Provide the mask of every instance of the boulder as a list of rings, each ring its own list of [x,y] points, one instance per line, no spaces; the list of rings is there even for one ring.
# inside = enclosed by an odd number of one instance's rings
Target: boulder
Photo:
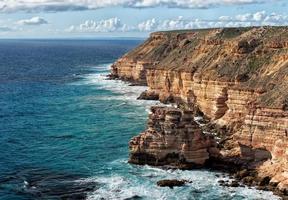
[[[241,185],[237,182],[239,181],[232,181],[232,184],[231,182],[230,187],[239,187]]]
[[[171,179],[173,180],[161,180],[157,182],[157,186],[162,187],[168,187],[172,189],[174,188],[172,187],[177,187],[184,186],[185,184],[190,182],[191,181],[183,180]]]
[[[152,92],[150,92],[146,90],[147,91],[142,92],[138,98],[136,99],[139,100],[159,100],[159,94]]]

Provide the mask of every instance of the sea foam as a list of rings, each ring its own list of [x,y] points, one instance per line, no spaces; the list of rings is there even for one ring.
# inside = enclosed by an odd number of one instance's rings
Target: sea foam
[[[82,79],[78,82],[72,84],[83,84],[88,85],[97,86],[97,89],[106,90],[110,90],[113,94],[113,95],[99,96],[96,98],[109,101],[110,100],[119,100],[125,103],[142,106],[149,108],[151,105],[160,104],[158,101],[153,101],[137,100],[137,99],[142,92],[148,89],[148,87],[146,86],[130,86],[130,83],[119,80],[110,80],[106,77],[109,73],[110,68],[112,64],[104,64],[99,66],[89,67],[92,73],[86,74],[81,76]]]

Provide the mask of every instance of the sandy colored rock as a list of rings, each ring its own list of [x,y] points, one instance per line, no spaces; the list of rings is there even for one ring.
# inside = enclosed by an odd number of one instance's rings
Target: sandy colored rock
[[[121,79],[135,81],[148,85],[147,94],[153,94],[165,103],[173,102],[185,108],[192,109],[197,109],[210,119],[210,122],[225,128],[226,133],[221,135],[223,143],[220,151],[223,157],[237,157],[251,167],[257,169],[261,177],[270,176],[270,182],[276,184],[279,189],[286,190],[287,186],[288,155],[288,27],[253,27],[251,28],[233,28],[177,31],[159,32],[151,34],[150,38],[141,45],[125,55],[112,66],[112,75]],[[148,123],[149,128],[143,133],[133,139],[130,144],[132,154],[139,155],[134,158],[136,163],[164,164],[163,159],[170,162],[179,161],[184,157],[186,161],[202,164],[210,156],[208,148],[205,137],[199,128],[192,122],[189,129],[186,123],[183,128],[182,115],[179,119],[175,113],[168,114],[166,119],[166,113],[162,110],[157,114],[153,113]],[[188,135],[183,132],[189,132],[189,143],[185,142]]]
[[[130,158],[129,162],[137,164],[164,165],[184,166],[187,164],[192,167],[203,166],[209,158],[209,149],[214,148],[216,144],[212,137],[209,136],[202,133],[198,124],[194,121],[192,111],[183,111],[177,108],[165,107],[161,107],[153,106],[151,109],[147,126],[148,126],[146,131],[135,137],[129,142],[130,154]]]

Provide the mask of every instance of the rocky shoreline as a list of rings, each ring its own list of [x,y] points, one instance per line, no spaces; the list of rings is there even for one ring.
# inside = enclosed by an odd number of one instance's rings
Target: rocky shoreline
[[[257,171],[254,166],[262,163],[260,162],[247,162],[247,160],[238,157],[230,158],[226,158],[220,155],[221,146],[220,141],[215,139],[215,135],[207,133],[215,130],[215,128],[208,129],[202,118],[198,116],[198,121],[194,120],[195,114],[192,110],[184,111],[178,108],[159,106],[152,106],[147,125],[147,130],[139,135],[131,139],[129,143],[130,154],[129,163],[140,165],[148,165],[161,167],[165,169],[174,169],[191,170],[200,168],[215,171],[220,171],[229,174],[230,181],[219,180],[219,184],[224,187],[238,187],[243,186],[254,187],[259,190],[270,191],[282,197],[282,199],[288,199],[288,192],[277,189],[277,183],[273,182],[269,176],[259,176]],[[176,148],[183,147],[180,149]]]
[[[142,165],[148,165],[160,167],[164,169],[179,169],[183,170],[204,169],[227,173],[230,181],[222,179],[218,181],[219,185],[223,187],[242,187],[246,186],[250,187],[254,187],[259,190],[270,191],[279,196],[284,200],[288,199],[288,190],[279,190],[277,187],[277,183],[271,181],[271,177],[267,176],[259,176],[255,166],[260,163],[247,162],[247,160],[236,157],[224,158],[219,152],[221,145],[226,142],[217,137],[225,134],[226,130],[216,126],[210,123],[209,119],[204,119],[206,116],[201,116],[198,110],[194,111],[181,108],[177,108],[170,106],[153,106],[152,105],[147,124],[147,130],[139,135],[131,139],[129,143],[130,155],[128,163]],[[176,150],[169,146],[166,148],[174,154],[166,154],[164,158],[156,158],[164,152],[158,153],[160,152],[147,153],[147,141],[149,141],[149,137],[154,134],[158,135],[167,131],[177,137],[190,139],[177,133],[173,132],[170,126],[173,126],[174,131],[183,131],[183,127],[185,129],[185,121],[189,127],[184,132],[189,135],[193,135],[192,142],[195,136],[199,139],[196,141],[198,149],[206,148],[206,151],[200,153],[200,158],[187,162],[184,156],[175,154]],[[189,181],[185,180],[161,180],[156,183],[160,187],[169,187],[171,188],[185,185]],[[141,100],[159,100],[159,96],[152,93],[151,96],[147,95],[147,91],[145,91],[136,99]],[[132,82],[121,80],[130,83],[131,87],[138,85]],[[174,101],[160,101],[163,103],[174,103]],[[157,142],[156,138],[150,138],[150,141]],[[157,146],[161,146],[161,152],[164,149],[162,145],[157,144]],[[109,79],[121,79],[108,76]],[[198,153],[192,152],[192,158]],[[217,132],[217,134],[209,134],[209,132]],[[208,152],[210,156],[204,156]],[[144,149],[138,149],[140,148],[144,145]],[[183,121],[179,120],[182,116]],[[162,128],[166,128],[166,130],[161,130]],[[188,130],[192,131],[194,133],[189,132]],[[167,146],[167,141],[164,142]],[[171,141],[176,142],[173,139]]]
[[[170,168],[190,169],[203,168],[228,172],[233,180],[231,183],[220,181],[221,186],[237,187],[243,184],[263,190],[270,190],[284,199],[288,199],[288,114],[287,110],[288,84],[288,65],[287,54],[288,42],[287,27],[260,27],[258,28],[228,29],[216,29],[193,31],[153,33],[149,39],[141,45],[118,60],[112,67],[112,71],[109,78],[127,81],[134,85],[147,85],[149,89],[140,95],[139,99],[150,100],[158,100],[166,104],[173,104],[173,106],[152,106],[147,125],[147,129],[142,133],[131,140],[129,144],[130,154],[129,163],[144,165],[163,166]]]

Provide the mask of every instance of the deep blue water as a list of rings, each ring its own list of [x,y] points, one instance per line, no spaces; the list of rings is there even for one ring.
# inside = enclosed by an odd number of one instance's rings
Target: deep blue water
[[[145,87],[131,87],[120,81],[113,81],[105,80],[105,76],[108,72],[109,64],[138,44],[143,41],[131,40],[124,41],[118,40],[18,40],[0,40],[0,47],[0,199],[90,199],[218,199],[272,199],[271,192],[262,192],[246,188],[223,188],[219,186],[215,172],[201,171],[167,171],[146,166],[134,166],[127,163],[129,139],[144,130],[149,106],[157,102],[140,101],[134,100]],[[168,188],[158,188],[154,182],[164,178],[184,178],[194,181],[190,185],[172,190]]]

